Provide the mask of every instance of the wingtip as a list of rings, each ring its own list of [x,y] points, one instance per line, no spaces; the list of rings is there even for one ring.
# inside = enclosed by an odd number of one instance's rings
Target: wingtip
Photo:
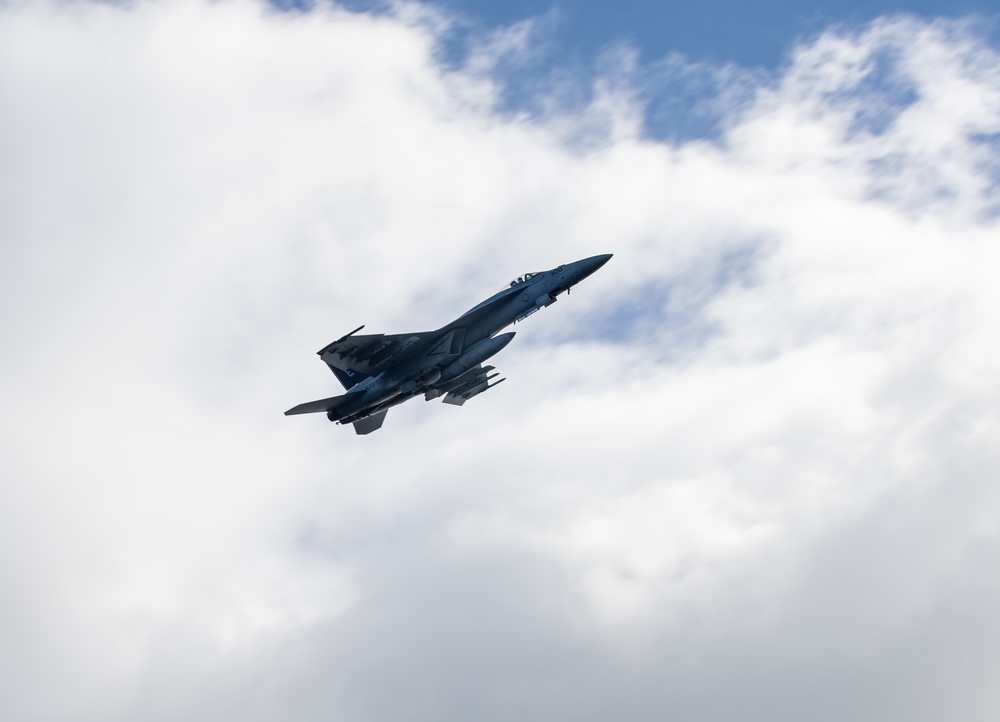
[[[365,328],[365,324],[363,324],[357,328],[325,346],[317,352],[317,355],[321,355],[327,351],[330,347],[342,342],[355,334],[359,331]]]

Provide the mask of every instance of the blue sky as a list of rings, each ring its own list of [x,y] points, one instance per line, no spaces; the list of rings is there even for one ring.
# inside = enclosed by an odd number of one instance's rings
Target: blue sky
[[[631,0],[608,2],[588,0],[558,2],[550,4],[520,0],[505,2],[443,0],[437,5],[464,13],[487,25],[504,25],[551,12],[559,54],[589,58],[611,43],[626,42],[639,49],[643,60],[650,61],[671,53],[682,53],[692,60],[774,68],[784,61],[790,47],[798,40],[809,38],[837,23],[859,25],[885,15],[907,13],[926,18],[978,16],[991,19],[995,34],[998,9],[995,3],[982,0],[958,0],[952,3],[933,0],[830,0],[823,2],[804,0],[780,0],[745,2],[737,0],[683,0],[679,2]]]
[[[426,5],[446,10],[454,22],[451,32],[442,38],[442,52],[447,61],[459,64],[480,46],[485,35],[528,21],[532,26],[530,53],[494,67],[494,76],[505,84],[507,108],[535,113],[540,99],[556,92],[582,103],[592,98],[586,79],[605,71],[615,61],[613,51],[627,48],[633,52],[635,86],[646,107],[645,128],[654,137],[674,141],[703,137],[718,138],[723,117],[731,108],[719,109],[713,101],[722,93],[740,92],[742,75],[756,83],[772,77],[788,62],[794,47],[832,29],[855,30],[878,18],[902,14],[924,19],[968,19],[985,41],[996,45],[1000,37],[1000,14],[995,3],[982,0],[942,2],[935,0],[896,0],[804,2],[781,0],[769,2],[734,2],[723,0],[684,2],[573,2],[551,3],[444,0]],[[390,6],[381,0],[347,0],[343,6],[366,11],[383,11]],[[717,71],[727,65],[731,71],[725,79]]]

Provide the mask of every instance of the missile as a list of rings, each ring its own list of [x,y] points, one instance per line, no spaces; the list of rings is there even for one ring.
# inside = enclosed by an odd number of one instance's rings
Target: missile
[[[325,352],[332,346],[338,343],[342,342],[364,328],[365,326],[363,323],[362,325],[345,335],[335,341],[332,342],[316,353],[321,356]]]
[[[444,403],[460,406],[470,399],[492,388],[506,380],[504,377],[493,383],[486,381],[482,381],[477,385],[461,392],[452,391],[447,394],[443,400]]]
[[[450,392],[459,395],[463,395],[468,391],[500,375],[497,373],[493,373],[483,376],[476,376],[476,377],[463,382],[450,389]]]

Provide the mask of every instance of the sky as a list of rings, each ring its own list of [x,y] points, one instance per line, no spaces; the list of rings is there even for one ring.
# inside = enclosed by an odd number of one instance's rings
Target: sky
[[[511,720],[991,721],[1000,716],[1000,419],[998,225],[1000,213],[1000,56],[995,13],[987,4],[781,4],[676,6],[673,16],[635,4],[567,3],[553,9],[456,3],[279,7],[251,0],[143,0],[129,4],[20,0],[0,3],[0,718],[44,721]],[[283,417],[290,406],[339,392],[315,351],[364,322],[368,332],[424,331],[445,324],[517,276],[599,253],[615,258],[559,302],[518,325],[516,340],[492,361],[509,381],[460,408],[417,400],[391,410],[381,430],[363,438],[320,417]]]
[[[887,15],[908,14],[925,19],[975,17],[985,26],[979,29],[996,37],[997,10],[994,3],[982,0],[862,0],[771,0],[767,2],[741,2],[733,0],[680,0],[668,3],[634,0],[612,3],[601,0],[568,0],[545,3],[517,0],[501,3],[478,0],[442,0],[435,4],[468,25],[483,27],[509,26],[524,21],[542,21],[549,32],[548,43],[562,53],[585,57],[599,53],[610,44],[626,42],[647,61],[654,61],[666,55],[679,53],[696,60],[774,68],[784,60],[793,42],[820,34],[831,25],[859,25]],[[348,0],[345,6],[362,10],[377,10],[391,5],[377,0]]]

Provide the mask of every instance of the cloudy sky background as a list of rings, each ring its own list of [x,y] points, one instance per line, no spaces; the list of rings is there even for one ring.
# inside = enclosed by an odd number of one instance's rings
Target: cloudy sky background
[[[1000,716],[1000,364],[1000,246],[1000,63],[994,17],[941,13],[787,20],[780,51],[643,45],[644,29],[573,34],[574,8],[497,18],[474,6],[327,7],[288,12],[246,0],[166,0],[129,5],[27,0],[0,4],[0,718],[39,720],[990,720]],[[495,363],[509,382],[460,409],[418,400],[392,410],[380,432],[363,438],[320,417],[283,418],[286,407],[338,391],[315,351],[355,326],[391,333],[439,327],[517,275],[607,251],[616,257],[561,302],[531,318]]]

